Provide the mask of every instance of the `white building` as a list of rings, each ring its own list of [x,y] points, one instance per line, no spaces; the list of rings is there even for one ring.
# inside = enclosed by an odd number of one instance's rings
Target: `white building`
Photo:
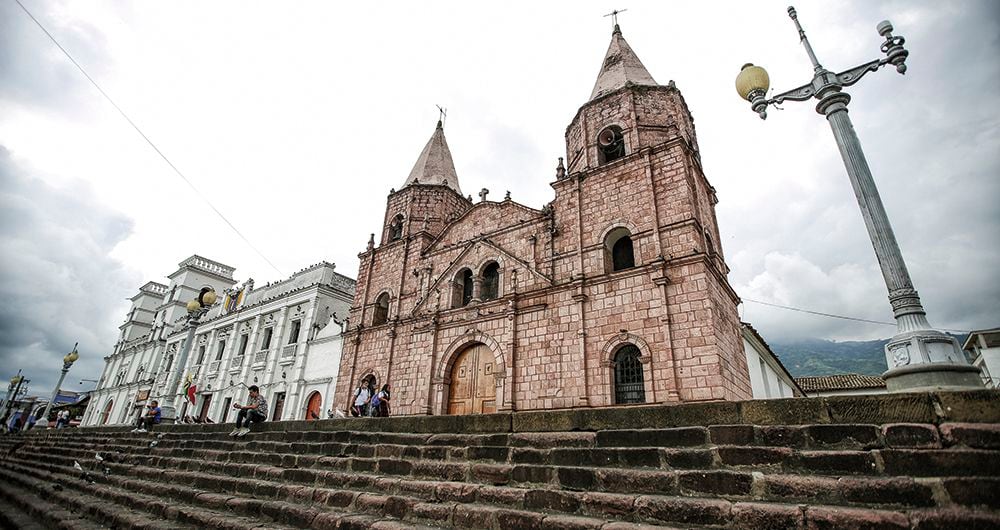
[[[757,331],[750,324],[743,322],[741,326],[741,333],[750,376],[751,386],[754,399],[764,399],[802,397],[804,393],[790,374]]]
[[[342,319],[346,317],[354,295],[355,281],[335,272],[333,264],[322,262],[302,270],[285,280],[255,289],[252,279],[237,287],[232,267],[194,255],[180,263],[167,285],[149,282],[135,296],[113,353],[109,357],[83,422],[84,426],[132,423],[149,400],[165,395],[167,380],[186,337],[187,302],[196,297],[202,287],[210,286],[219,293],[219,300],[200,321],[181,381],[191,376],[197,390],[194,405],[185,401],[179,413],[199,421],[224,422],[236,419],[230,404],[247,399],[245,385],[258,385],[269,404],[269,420],[324,418],[332,400],[340,360]]]
[[[973,331],[966,340],[963,348],[972,359],[972,364],[981,369],[981,376],[987,389],[1000,387],[1000,327],[987,330]]]

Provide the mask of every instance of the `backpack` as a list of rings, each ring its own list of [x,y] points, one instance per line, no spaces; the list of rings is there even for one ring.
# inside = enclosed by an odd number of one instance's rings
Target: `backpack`
[[[371,402],[371,406],[374,407],[378,407],[382,401],[381,397],[383,393],[379,392],[372,397]]]

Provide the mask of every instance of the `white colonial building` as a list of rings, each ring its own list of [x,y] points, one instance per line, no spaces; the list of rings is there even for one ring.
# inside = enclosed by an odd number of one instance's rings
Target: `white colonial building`
[[[972,361],[972,364],[981,369],[981,377],[986,388],[1000,388],[1000,327],[990,329],[973,331],[968,337],[963,347]]]
[[[302,270],[285,280],[255,289],[252,279],[239,286],[233,278],[234,268],[196,255],[181,262],[166,285],[149,281],[134,297],[113,353],[105,358],[106,365],[82,424],[86,426],[133,423],[150,399],[161,398],[167,391],[167,380],[186,338],[187,304],[204,287],[214,287],[220,298],[199,321],[181,381],[190,375],[196,389],[194,405],[186,401],[179,409],[181,417],[204,422],[234,421],[231,404],[246,399],[245,385],[258,385],[269,404],[268,420],[324,418],[332,400],[342,348],[341,330],[355,292],[355,281],[335,272],[333,264],[322,262]]]
[[[751,324],[741,322],[741,333],[750,376],[753,399],[768,399],[798,397],[804,397],[803,390],[780,361],[763,338]]]

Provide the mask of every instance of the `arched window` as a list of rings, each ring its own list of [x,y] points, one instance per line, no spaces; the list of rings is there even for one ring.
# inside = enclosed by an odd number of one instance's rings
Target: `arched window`
[[[499,264],[496,262],[492,262],[483,269],[481,293],[481,300],[486,301],[496,299],[499,293]]]
[[[619,227],[609,232],[605,241],[606,268],[608,272],[618,271],[631,268],[635,266],[633,241],[630,232],[625,227]]]
[[[466,305],[471,301],[473,294],[473,274],[471,270],[467,269],[462,269],[456,276],[453,284],[452,307],[462,307]]]
[[[376,298],[372,324],[373,326],[386,323],[388,319],[389,305],[389,294],[384,292]]]
[[[599,163],[604,164],[625,156],[625,148],[624,135],[620,127],[615,125],[604,128],[598,135]]]
[[[402,235],[403,223],[404,218],[402,214],[397,214],[394,219],[390,226],[389,233],[389,241],[394,241],[400,239]]]
[[[614,382],[615,404],[645,403],[644,391],[643,370],[640,360],[640,351],[635,345],[627,344],[616,352],[614,360]]]

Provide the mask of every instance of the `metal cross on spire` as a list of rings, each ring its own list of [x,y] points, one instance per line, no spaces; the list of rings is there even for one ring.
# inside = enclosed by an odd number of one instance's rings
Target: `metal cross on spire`
[[[434,105],[438,108],[439,112],[439,120],[442,124],[443,127],[447,114],[447,109],[442,107],[439,105]]]
[[[627,9],[624,9],[618,10],[617,9],[603,16],[606,17],[610,16],[613,20],[613,24],[616,29],[617,29],[618,25],[617,19],[617,15],[623,12],[627,11]]]

